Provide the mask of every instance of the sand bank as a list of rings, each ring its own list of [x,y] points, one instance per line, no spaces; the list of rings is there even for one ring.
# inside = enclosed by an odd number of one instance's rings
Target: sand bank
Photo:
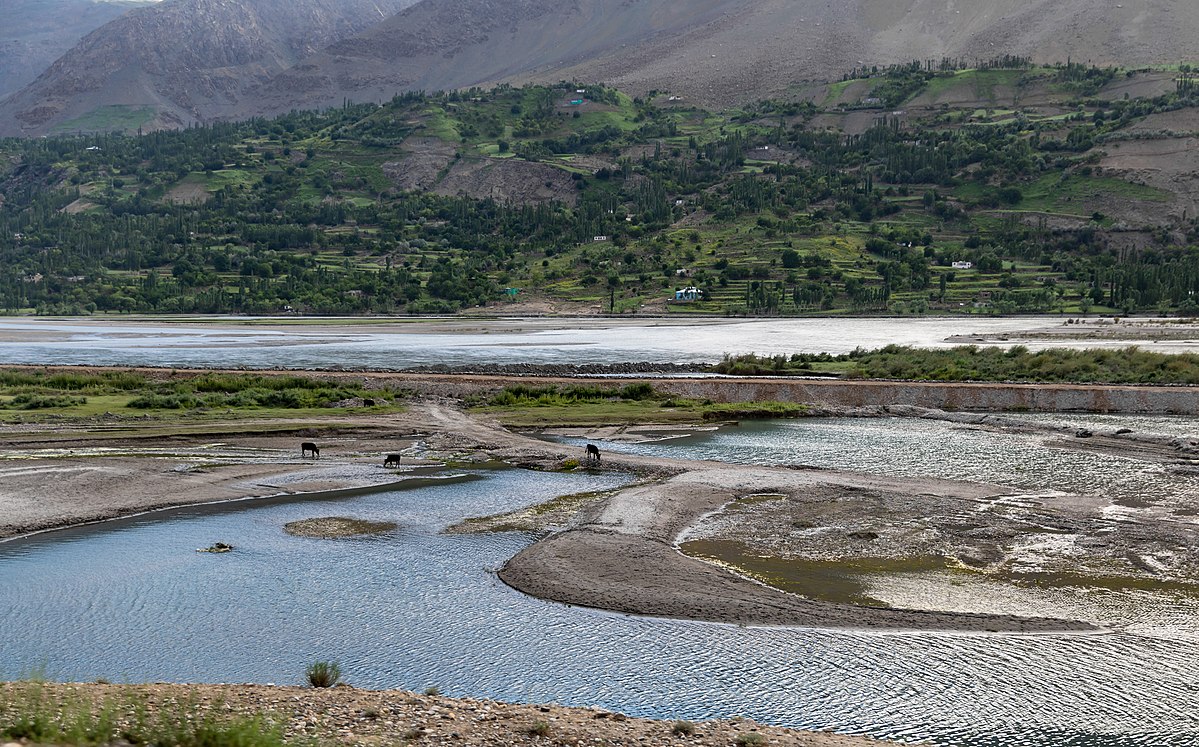
[[[1009,493],[1003,488],[927,479],[884,478],[831,471],[749,467],[696,463],[692,470],[659,483],[621,491],[604,502],[584,524],[540,541],[515,556],[498,574],[507,583],[532,595],[560,602],[632,613],[751,625],[894,629],[1037,632],[1094,630],[1094,625],[1076,621],[1003,615],[945,613],[865,607],[812,600],[764,586],[712,564],[681,554],[676,547],[680,534],[699,519],[741,496],[765,493],[796,496],[815,487],[835,492],[885,489],[906,494],[932,494],[966,502]]]

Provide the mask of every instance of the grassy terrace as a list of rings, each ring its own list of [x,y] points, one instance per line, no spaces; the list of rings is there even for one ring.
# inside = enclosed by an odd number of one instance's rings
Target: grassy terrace
[[[162,421],[202,423],[206,420],[244,418],[305,418],[344,414],[344,408],[353,406],[358,413],[384,413],[402,410],[405,393],[398,390],[369,390],[308,376],[268,376],[248,374],[206,373],[193,376],[173,375],[153,378],[144,374],[116,370],[89,374],[68,372],[46,373],[0,369],[0,422],[39,422],[73,418],[96,418],[110,413]]]
[[[473,403],[475,411],[496,417],[507,426],[518,427],[576,426],[649,423],[656,424],[687,424],[715,420],[754,417],[794,417],[806,415],[810,408],[801,404],[775,402],[721,403],[674,398],[656,391],[648,383],[638,383],[619,388],[583,386],[561,387],[511,386],[490,397],[480,398]]]
[[[857,350],[848,354],[832,355],[826,353],[765,357],[753,355],[728,356],[714,368],[719,373],[744,376],[769,375],[837,375],[847,378],[888,379],[953,382],[1016,382],[1181,385],[1199,384],[1199,355],[1154,353],[1135,348],[1080,350],[1053,349],[1033,352],[1022,346],[1008,348],[967,346],[935,350],[891,345],[874,351]]]

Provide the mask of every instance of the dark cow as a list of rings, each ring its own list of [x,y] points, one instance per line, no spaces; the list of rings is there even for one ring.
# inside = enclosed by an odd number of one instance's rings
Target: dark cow
[[[389,467],[397,467],[401,466],[401,455],[397,454],[390,454],[386,456],[383,466],[386,468]]]
[[[304,442],[301,444],[302,458],[305,458],[310,451],[313,458],[319,458],[320,454],[320,450],[316,444],[312,442]]]
[[[594,459],[598,463],[601,459],[599,449],[595,444],[587,444],[585,448],[586,456],[588,460]]]

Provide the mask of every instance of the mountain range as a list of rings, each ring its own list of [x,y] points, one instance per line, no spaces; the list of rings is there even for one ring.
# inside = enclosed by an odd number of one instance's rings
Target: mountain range
[[[4,22],[0,27],[0,98],[9,95],[31,82],[56,59],[74,46],[85,35],[116,18],[132,8],[147,4],[147,0],[117,0],[109,2],[97,2],[93,0],[5,0],[3,8]]]
[[[772,96],[815,96],[816,83],[836,79],[855,67],[947,58],[983,60],[1011,53],[1043,62],[1073,61],[1134,66],[1199,58],[1199,4],[1186,0],[894,0],[388,0],[166,0],[160,4],[128,11],[88,34],[24,88],[0,102],[0,135],[35,135],[57,130],[175,127],[354,101],[383,101],[403,91],[448,89],[505,82],[576,80],[607,82],[634,93],[663,89],[708,106],[724,106]]]

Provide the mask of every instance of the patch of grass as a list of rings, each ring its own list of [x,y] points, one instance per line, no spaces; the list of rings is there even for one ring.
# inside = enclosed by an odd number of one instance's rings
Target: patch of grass
[[[54,135],[79,131],[96,132],[132,131],[142,127],[155,118],[155,111],[149,107],[134,107],[123,105],[111,105],[100,107],[88,113],[55,126],[51,131]]]
[[[439,696],[441,692],[439,686],[435,685],[430,685],[424,689],[424,695],[432,697]]]
[[[763,556],[759,550],[731,540],[692,540],[679,547],[685,554],[709,560],[734,569],[747,576],[780,589],[813,599],[840,603],[882,607],[885,603],[866,594],[866,577],[875,574],[941,571],[950,566],[943,558],[929,557],[903,558],[851,558],[825,561],[802,558],[784,558]]]
[[[873,351],[856,350],[848,354],[832,355],[826,353],[765,357],[751,355],[728,356],[715,367],[719,373],[744,376],[763,375],[809,375],[815,372],[840,374],[844,377],[925,381],[974,381],[1131,384],[1192,384],[1199,379],[1199,355],[1189,353],[1175,354],[1157,353],[1136,348],[1075,350],[1065,349],[1029,350],[1022,345],[1009,348],[966,346],[936,350],[890,345]]]
[[[775,418],[792,417],[802,417],[811,412],[811,407],[805,404],[773,401],[755,402],[712,403],[699,406],[703,419],[708,420]]]
[[[370,390],[316,377],[210,373],[153,380],[139,373],[115,371],[97,374],[63,373],[48,374],[23,370],[0,370],[0,420],[12,420],[14,411],[32,411],[51,416],[86,417],[131,410],[143,413],[179,413],[173,417],[200,415],[199,410],[221,410],[224,418],[248,411],[264,417],[272,410],[292,417],[302,411],[327,414],[340,402],[363,405],[354,409],[376,412],[400,409],[396,401],[407,396],[401,390]]]
[[[1170,193],[1150,186],[1141,185],[1115,178],[1091,176],[1086,177],[1067,174],[1048,174],[1022,189],[1024,197],[1017,207],[1022,211],[1032,211],[1070,215],[1090,216],[1099,200],[1105,199],[1110,200],[1161,203],[1171,199]]]
[[[379,522],[345,517],[327,517],[301,520],[290,522],[284,525],[284,531],[290,535],[314,538],[340,538],[384,533],[396,529],[397,523],[384,521]]]
[[[696,732],[695,724],[690,721],[684,720],[674,721],[671,731],[675,736],[693,736]]]
[[[480,533],[514,531],[542,531],[548,526],[564,525],[584,507],[612,495],[613,491],[590,491],[579,493],[564,495],[530,507],[510,512],[481,517],[468,518],[448,528],[447,533]]]
[[[1005,570],[995,575],[1001,580],[1018,585],[1054,589],[1066,588],[1099,589],[1120,592],[1135,590],[1163,593],[1179,593],[1199,597],[1199,584],[1183,581],[1165,580],[1147,576],[1143,577],[1120,575],[1105,575],[1067,572],[1063,571],[1020,572]]]
[[[548,722],[544,721],[536,721],[529,726],[528,730],[531,735],[543,737],[548,736],[551,730]]]
[[[702,413],[694,411],[665,409],[655,402],[637,402],[618,401],[608,402],[583,403],[568,405],[515,408],[485,407],[478,410],[498,418],[505,425],[512,427],[532,427],[608,425],[614,423],[670,424],[697,423],[703,421]]]
[[[749,732],[740,735],[736,738],[735,743],[737,747],[761,747],[767,744],[766,738],[761,734],[757,732]]]
[[[315,688],[328,688],[337,685],[341,680],[341,673],[340,666],[337,662],[327,661],[315,661],[306,668],[306,679],[309,685]]]
[[[201,709],[193,698],[154,709],[153,716],[144,699],[129,696],[96,702],[82,696],[52,693],[42,682],[27,681],[0,686],[0,738],[36,744],[75,745],[86,747],[119,743],[138,745],[170,745],[174,747],[285,747],[282,726],[261,716],[241,717],[218,717],[219,709]]]
[[[211,192],[216,192],[226,187],[248,187],[260,181],[260,176],[244,169],[221,169],[206,175],[206,189]]]
[[[85,405],[88,400],[84,397],[76,397],[65,395],[47,395],[21,394],[8,399],[0,400],[0,409],[30,410],[64,408]]]

